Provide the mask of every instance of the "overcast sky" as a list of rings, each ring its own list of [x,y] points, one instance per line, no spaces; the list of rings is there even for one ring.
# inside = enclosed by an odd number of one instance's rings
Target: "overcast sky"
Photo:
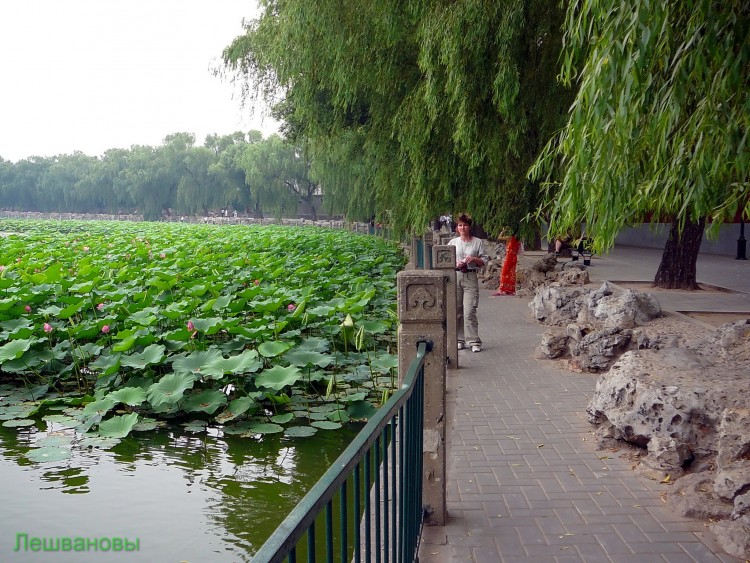
[[[259,128],[266,136],[278,128],[270,117],[241,108],[238,89],[209,71],[220,62],[221,51],[242,31],[242,19],[257,16],[256,0],[0,0],[0,157],[14,161],[32,156],[50,156],[77,151],[96,156],[111,148],[128,148],[132,145],[160,145],[166,135],[178,132],[194,133],[200,146],[208,133],[223,134]]]

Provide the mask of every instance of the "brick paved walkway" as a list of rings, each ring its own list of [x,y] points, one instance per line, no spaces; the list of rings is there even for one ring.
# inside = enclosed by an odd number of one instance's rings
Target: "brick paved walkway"
[[[592,427],[587,421],[584,412],[595,387],[596,375],[567,372],[550,360],[534,359],[534,352],[546,327],[533,321],[526,300],[512,297],[489,298],[490,292],[483,290],[479,308],[480,333],[485,345],[482,354],[460,351],[460,369],[448,373],[448,525],[425,529],[419,558],[424,562],[582,562],[735,562],[715,545],[710,532],[702,522],[684,519],[671,512],[661,496],[670,486],[638,475],[620,452],[597,450]],[[653,278],[660,253],[639,251],[623,252],[595,260],[589,274],[595,279],[646,280]],[[750,311],[750,294],[710,294],[696,306],[711,310]],[[715,263],[726,269],[723,278],[731,288],[750,283],[750,265],[721,256]],[[711,280],[698,275],[698,280],[719,285],[723,276],[711,266]],[[662,298],[662,307],[669,311],[669,298]],[[729,305],[718,302],[723,296]]]

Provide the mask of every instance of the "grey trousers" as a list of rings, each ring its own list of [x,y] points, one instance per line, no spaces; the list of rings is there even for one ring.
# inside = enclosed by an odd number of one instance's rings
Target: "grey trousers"
[[[463,304],[463,309],[458,312],[457,317],[457,341],[464,342],[469,346],[483,344],[478,333],[478,323],[477,310],[479,299],[479,285],[477,273],[472,271],[465,273],[457,272],[457,302]]]

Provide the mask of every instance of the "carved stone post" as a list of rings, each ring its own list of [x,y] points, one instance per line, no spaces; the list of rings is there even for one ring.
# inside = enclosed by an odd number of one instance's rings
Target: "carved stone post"
[[[446,337],[447,347],[448,369],[457,369],[459,366],[459,360],[457,344],[457,296],[455,264],[456,264],[456,247],[451,245],[439,245],[432,247],[432,257],[433,269],[443,271],[446,275]]]
[[[425,339],[433,341],[433,352],[426,358],[424,366],[425,386],[424,424],[423,435],[424,440],[423,453],[423,503],[429,510],[424,522],[429,525],[445,525],[447,516],[446,499],[446,446],[445,423],[446,365],[446,297],[445,293],[446,277],[442,270],[412,270],[399,272],[397,281],[399,325],[398,341],[399,353],[399,377],[403,377],[416,354],[417,342]]]

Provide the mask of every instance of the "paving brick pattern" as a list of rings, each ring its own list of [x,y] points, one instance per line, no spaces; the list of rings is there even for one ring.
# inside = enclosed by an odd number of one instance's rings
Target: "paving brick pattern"
[[[484,343],[483,353],[459,352],[460,369],[448,373],[448,478],[447,489],[448,525],[424,529],[419,559],[424,562],[624,562],[737,562],[717,547],[703,522],[682,518],[671,511],[663,498],[670,486],[635,473],[624,453],[597,449],[592,426],[586,419],[585,410],[594,390],[597,375],[568,372],[552,361],[534,358],[535,350],[546,327],[533,321],[527,300],[514,297],[489,298],[491,292],[482,290],[479,309],[480,333]],[[638,265],[642,269],[625,267],[631,278],[618,271],[619,279],[637,280],[646,275],[653,277],[658,256],[651,256],[651,263]],[[750,305],[747,295],[740,296],[739,306]],[[599,276],[614,272],[602,267]],[[593,263],[604,267],[605,258]]]

